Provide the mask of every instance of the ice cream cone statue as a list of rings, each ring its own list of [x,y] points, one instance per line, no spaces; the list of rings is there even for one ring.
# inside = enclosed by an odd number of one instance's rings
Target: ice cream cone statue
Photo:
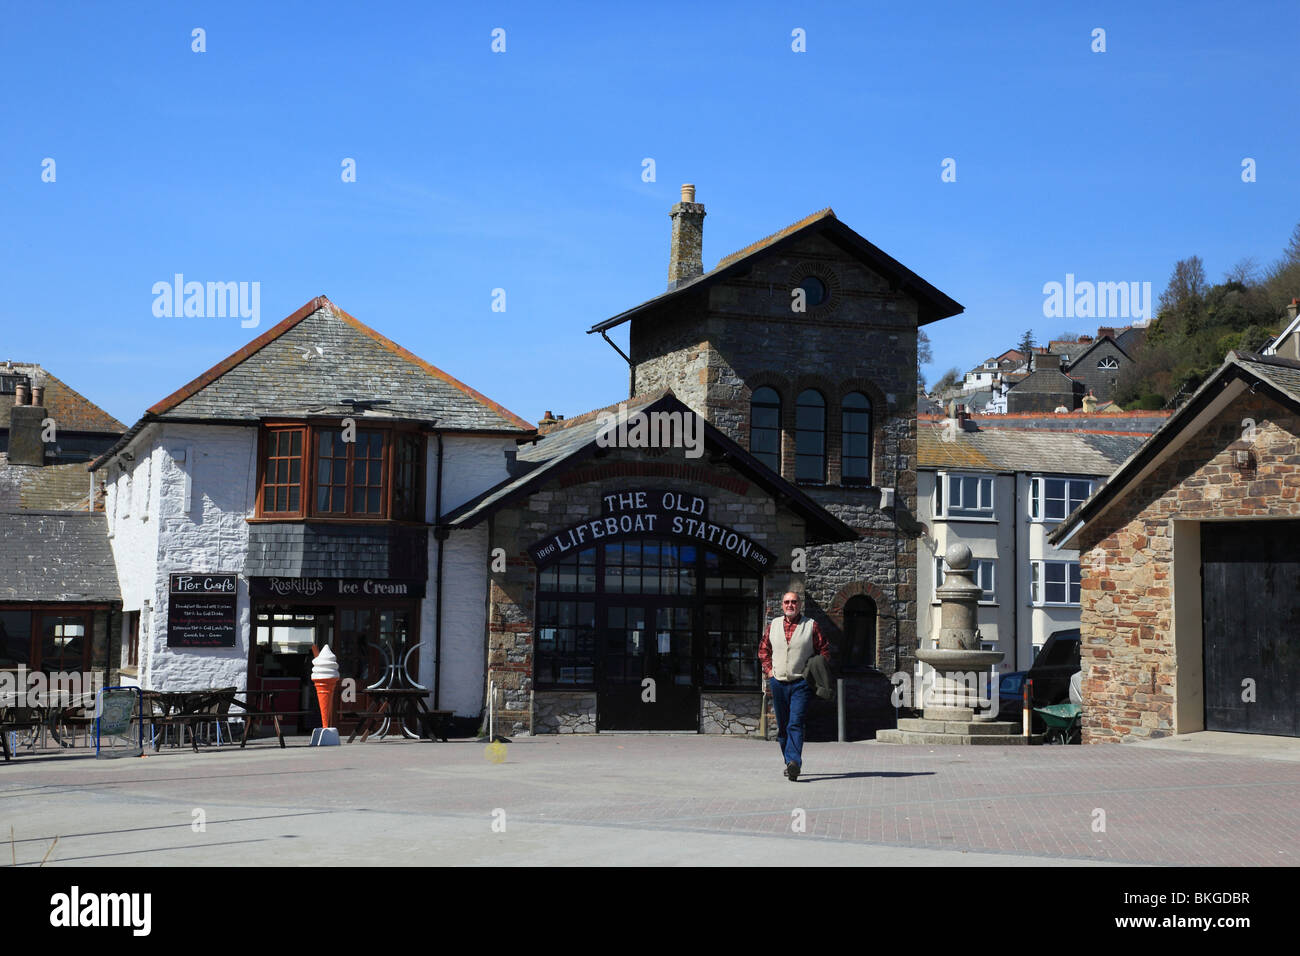
[[[322,728],[313,731],[311,746],[331,746],[340,744],[338,731],[333,727],[334,715],[334,699],[335,691],[340,681],[340,673],[337,659],[327,644],[317,655],[313,661],[312,680],[316,688],[322,719]]]

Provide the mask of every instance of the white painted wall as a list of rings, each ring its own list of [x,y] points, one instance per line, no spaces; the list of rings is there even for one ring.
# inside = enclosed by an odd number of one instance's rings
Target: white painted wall
[[[250,600],[243,572],[248,546],[248,519],[255,509],[257,428],[165,424],[146,427],[125,451],[135,456],[134,464],[119,457],[106,467],[111,540],[126,611],[139,610],[147,600],[152,610],[141,618],[139,684],[150,689],[187,689],[221,686],[246,687],[251,625]],[[487,527],[455,533],[446,543],[443,573],[444,604],[440,706],[462,716],[478,716],[483,708],[486,665]],[[188,570],[239,574],[237,647],[225,649],[168,649],[166,643],[169,573]],[[508,477],[506,452],[516,447],[512,439],[444,436],[442,508],[444,513]],[[421,610],[420,682],[432,690],[437,619],[436,576],[439,542],[429,533],[429,577]],[[437,437],[428,442],[426,520],[435,521]]]
[[[250,614],[246,583],[241,579],[237,601],[239,628],[236,648],[168,648],[166,644],[169,574],[180,571],[242,573],[249,538],[246,517],[251,514],[255,492],[256,428],[169,424],[147,426],[125,450],[136,457],[134,464],[119,457],[108,465],[110,532],[125,612],[151,607],[141,618],[138,684],[149,689],[181,690],[223,686],[246,687]],[[127,474],[131,479],[129,516],[127,512]],[[130,471],[119,473],[119,463]]]
[[[1030,561],[1035,560],[1078,561],[1078,551],[1053,547],[1046,538],[1059,524],[1030,518],[1030,473],[995,475],[995,522],[934,518],[938,469],[926,468],[918,471],[918,519],[930,529],[918,551],[918,634],[923,642],[937,639],[940,629],[939,605],[934,602],[935,588],[934,555],[942,556],[950,545],[962,542],[970,547],[975,558],[996,558],[996,607],[981,603],[976,614],[983,640],[997,640],[1004,657],[998,672],[1029,669],[1036,649],[1054,632],[1079,626],[1081,609],[1077,606],[1033,606]]]
[[[487,649],[486,607],[489,563],[487,526],[452,533],[447,541],[443,567],[442,665],[437,706],[454,711],[457,716],[478,716],[484,708]],[[518,447],[513,440],[490,437],[443,436],[442,512],[446,513],[509,477],[506,453]],[[431,530],[429,538],[429,575],[421,615],[421,655],[420,682],[431,690],[434,685],[434,665],[438,617],[437,594],[438,541]],[[436,522],[435,507],[438,438],[432,435],[428,441],[426,519]]]

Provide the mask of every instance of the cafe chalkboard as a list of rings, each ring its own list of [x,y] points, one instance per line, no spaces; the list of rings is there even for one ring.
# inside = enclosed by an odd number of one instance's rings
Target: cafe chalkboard
[[[235,647],[238,627],[236,574],[207,574],[199,572],[183,572],[170,574],[167,643],[168,647]]]

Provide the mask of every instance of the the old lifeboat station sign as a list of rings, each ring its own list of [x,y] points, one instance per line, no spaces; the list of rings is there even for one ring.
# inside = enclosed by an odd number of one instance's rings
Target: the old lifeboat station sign
[[[746,535],[708,519],[708,499],[697,495],[669,490],[634,490],[613,492],[602,497],[602,516],[566,527],[531,546],[529,552],[535,564],[541,567],[600,541],[652,535],[703,544],[737,558],[761,573],[772,566],[775,556]]]

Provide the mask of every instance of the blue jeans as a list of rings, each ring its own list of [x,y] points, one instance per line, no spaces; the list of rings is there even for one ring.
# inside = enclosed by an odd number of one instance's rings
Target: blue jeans
[[[772,677],[768,682],[773,701],[778,728],[778,740],[785,763],[793,762],[802,766],[802,749],[804,738],[804,716],[809,694],[809,685],[805,679],[800,678],[784,683]]]

